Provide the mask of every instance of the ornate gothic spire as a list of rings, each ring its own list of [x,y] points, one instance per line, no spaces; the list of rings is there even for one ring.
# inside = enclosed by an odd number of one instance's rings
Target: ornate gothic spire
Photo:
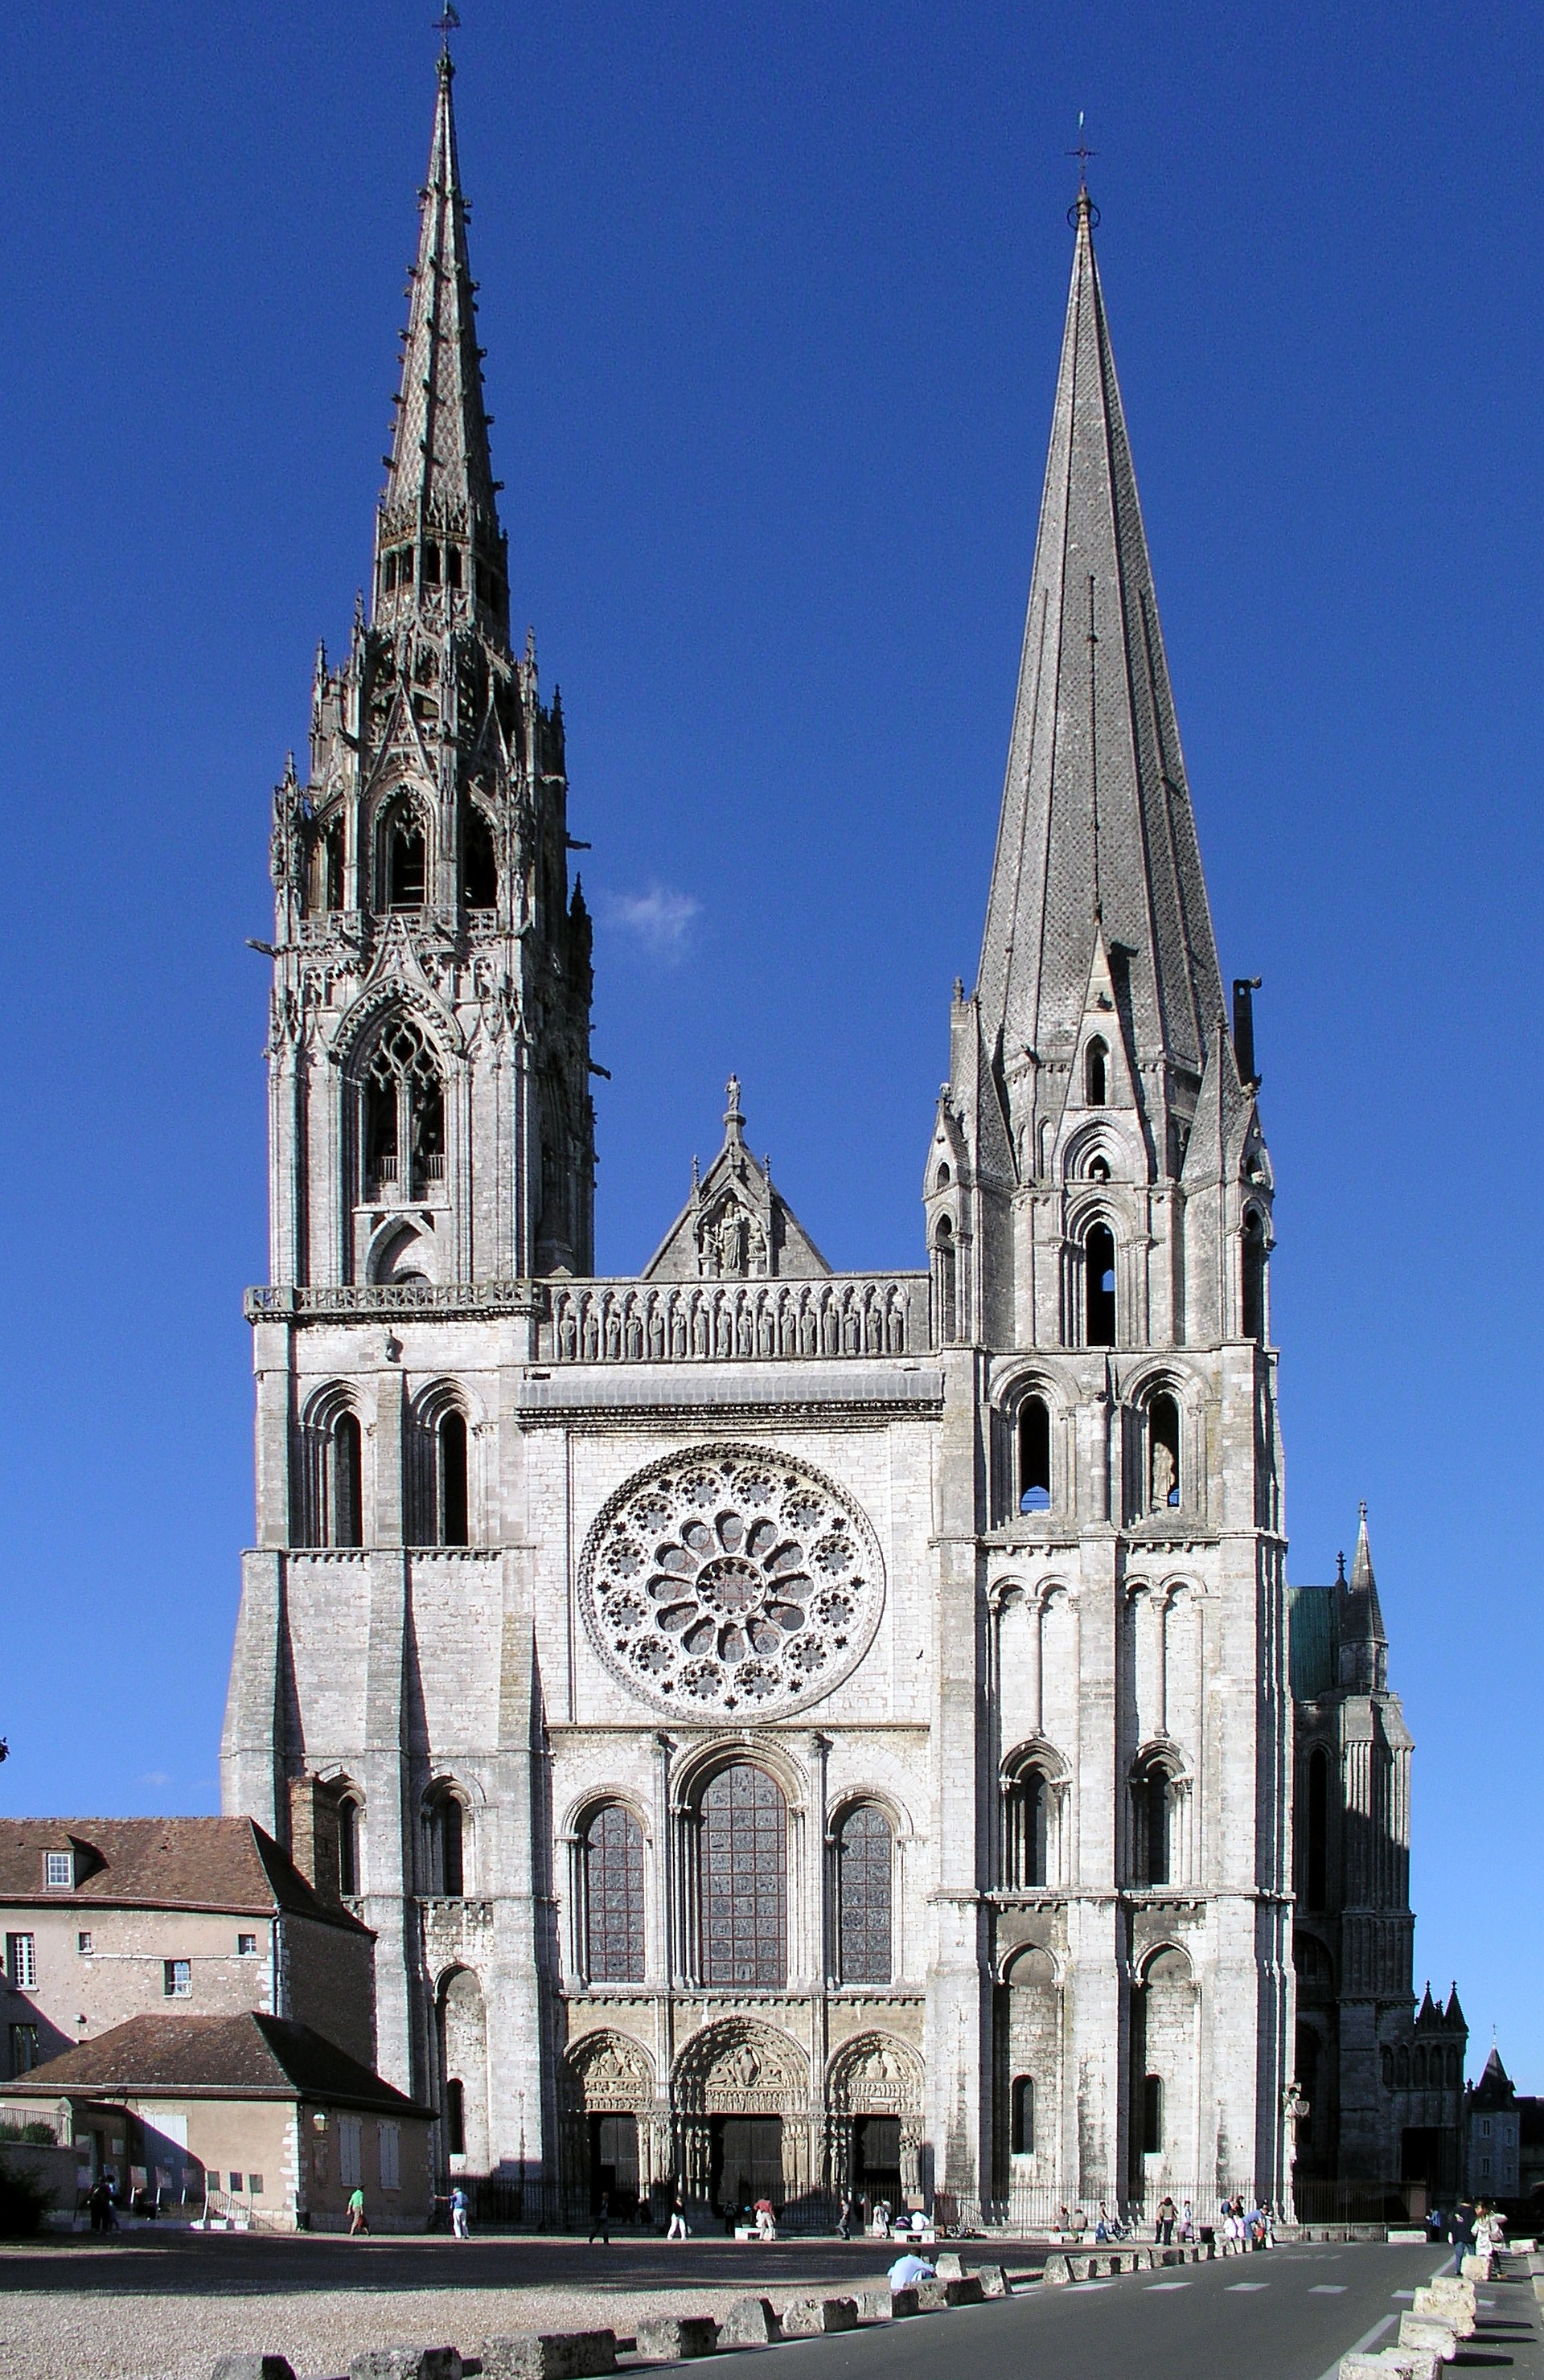
[[[378,510],[376,615],[393,617],[404,607],[463,589],[485,624],[500,625],[507,619],[507,568],[492,469],[466,225],[468,208],[460,185],[452,93],[455,68],[448,55],[441,55],[428,182],[422,193],[419,249],[410,281],[410,304],[388,479]]]
[[[989,1061],[1010,1069],[1022,1051],[1065,1063],[1076,1042],[1099,930],[1125,970],[1134,1058],[1141,1067],[1161,1058],[1198,1078],[1223,1014],[1223,993],[1160,628],[1153,583],[1092,241],[1095,213],[1086,188],[1077,199],[1075,256],[1014,723],[980,968],[981,1032]]]

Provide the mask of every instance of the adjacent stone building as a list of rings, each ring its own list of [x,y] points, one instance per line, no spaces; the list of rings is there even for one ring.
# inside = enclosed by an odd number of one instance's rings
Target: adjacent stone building
[[[1289,1589],[1292,1689],[1295,1699],[1295,2075],[1307,2112],[1295,2125],[1297,2204],[1304,2213],[1425,2211],[1409,2194],[1419,2188],[1428,2205],[1450,2202],[1464,2178],[1461,2111],[1467,2028],[1454,1985],[1444,2009],[1426,1991],[1416,2012],[1413,1991],[1414,1916],[1409,1902],[1412,1739],[1388,1677],[1388,1644],[1373,1568],[1364,1504],[1349,1581],[1343,1564],[1332,1586]]]
[[[1276,1359],[1270,1330],[1272,1177],[1258,1115],[1248,981],[1227,1014],[1093,245],[1094,209],[1083,191],[1007,775],[977,987],[954,990],[948,1080],[920,1136],[925,1269],[833,1272],[749,1145],[738,1083],[729,1083],[722,1148],[637,1278],[593,1276],[590,925],[569,863],[564,720],[509,638],[509,557],[492,478],[447,59],[442,61],[395,433],[367,601],[340,665],[317,658],[310,768],[277,789],[270,1099],[272,1279],[249,1295],[257,1378],[257,1547],[247,1555],[224,1743],[225,1805],[283,1833],[295,1779],[318,1779],[346,1815],[355,1909],[375,1935],[381,2066],[405,2092],[441,2104],[445,2164],[626,2200],[679,2179],[699,2204],[840,2189],[983,2210],[1288,2190],[1294,2052],[1291,1704]]]
[[[19,2078],[46,2060],[141,2015],[217,2015],[250,2010],[308,2024],[368,2068],[374,2061],[373,1940],[323,1872],[320,1892],[268,1832],[247,1816],[215,1818],[0,1820],[0,1924],[4,1930],[5,1966],[0,1980],[0,2080]],[[315,1808],[321,1801],[324,1840],[331,1797],[296,1778],[281,1816],[294,1846],[310,1863],[316,1850]]]

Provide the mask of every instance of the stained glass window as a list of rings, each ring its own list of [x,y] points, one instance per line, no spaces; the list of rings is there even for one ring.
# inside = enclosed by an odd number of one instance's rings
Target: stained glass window
[[[786,1811],[783,1794],[769,1775],[748,1764],[721,1770],[704,1791],[701,1808],[700,1893],[703,1981],[711,1984],[784,1986],[786,1977],[787,1888]]]
[[[641,1982],[644,1976],[644,1900],[642,1830],[637,1819],[624,1807],[612,1803],[595,1814],[586,1836],[587,1968],[591,1982]]]
[[[838,1843],[839,1976],[844,1983],[889,1983],[892,1973],[892,1836],[889,1823],[879,1809],[867,1805],[850,1812],[842,1824]]]

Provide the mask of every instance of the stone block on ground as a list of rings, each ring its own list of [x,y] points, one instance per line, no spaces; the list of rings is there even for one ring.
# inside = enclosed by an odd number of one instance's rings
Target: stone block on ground
[[[1465,2254],[1462,2264],[1462,2277],[1472,2282],[1487,2282],[1494,2277],[1495,2265],[1493,2257]]]
[[[936,2257],[935,2271],[940,2279],[961,2278],[965,2270],[960,2254],[956,2252],[944,2252]]]
[[[1405,2312],[1401,2316],[1398,2344],[1431,2350],[1439,2354],[1443,2362],[1453,2362],[1456,2356],[1458,2344],[1457,2334],[1450,2324]]]
[[[567,2334],[531,2333],[488,2337],[481,2341],[479,2352],[483,2380],[593,2380],[593,2375],[609,2374],[617,2371],[615,2331],[605,2329]]]
[[[1070,2277],[1075,2281],[1086,2280],[1090,2277],[1092,2260],[1086,2254],[1071,2254],[1066,2260]]]
[[[866,2318],[872,2320],[912,2318],[920,2313],[916,2286],[909,2286],[893,2289],[885,2285],[863,2293],[863,2301],[873,2308]]]
[[[974,2276],[979,2282],[983,2294],[987,2298],[1001,2298],[1010,2294],[1005,2268],[997,2263],[976,2266]]]
[[[1436,2380],[1441,2372],[1441,2360],[1431,2350],[1393,2350],[1378,2352],[1349,2353],[1342,2358],[1339,2369],[1339,2380]]]
[[[1134,2251],[1133,2270],[1145,2271],[1152,2268],[1155,2252],[1148,2247]]]
[[[287,2358],[280,2354],[239,2353],[224,2355],[218,2359],[213,2368],[212,2380],[297,2380]]]
[[[769,2300],[759,2296],[748,2296],[736,2301],[728,2310],[720,2327],[720,2344],[737,2346],[760,2345],[776,2341],[780,2336],[779,2321]]]
[[[1068,2255],[1062,2252],[1052,2252],[1047,2255],[1041,2279],[1051,2285],[1065,2285],[1072,2278]]]
[[[785,2338],[818,2336],[857,2329],[858,2318],[857,2303],[854,2298],[845,2296],[822,2299],[807,2298],[791,2301],[784,2309],[781,2319],[782,2336]]]
[[[1411,2311],[1414,2315],[1448,2323],[1461,2337],[1472,2336],[1477,2325],[1477,2309],[1473,2286],[1460,2283],[1451,2289],[1443,2289],[1434,2285],[1415,2289]]]
[[[395,2346],[366,2350],[353,2357],[348,2367],[348,2380],[461,2380],[461,2357],[452,2346],[426,2347]]]
[[[637,2353],[650,2360],[672,2361],[689,2360],[714,2353],[717,2344],[719,2325],[711,2316],[669,2317],[656,2316],[640,2318],[637,2326]]]

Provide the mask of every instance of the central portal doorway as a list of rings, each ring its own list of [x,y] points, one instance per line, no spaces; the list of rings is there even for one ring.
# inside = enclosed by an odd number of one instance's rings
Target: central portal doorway
[[[880,2201],[888,2202],[894,2209],[902,2204],[900,2162],[901,2127],[898,2117],[869,2116],[854,2119],[854,2196],[866,2196],[870,2208]]]
[[[752,2207],[763,2197],[778,2209],[784,2203],[783,2124],[781,2117],[718,2117],[711,2118],[711,2159],[710,2175],[711,2201],[716,2213]]]
[[[590,2118],[590,2212],[597,2214],[602,2192],[609,2192],[610,2211],[614,2216],[631,2220],[637,2212],[638,2174],[638,2122],[633,2114],[595,2114]]]

